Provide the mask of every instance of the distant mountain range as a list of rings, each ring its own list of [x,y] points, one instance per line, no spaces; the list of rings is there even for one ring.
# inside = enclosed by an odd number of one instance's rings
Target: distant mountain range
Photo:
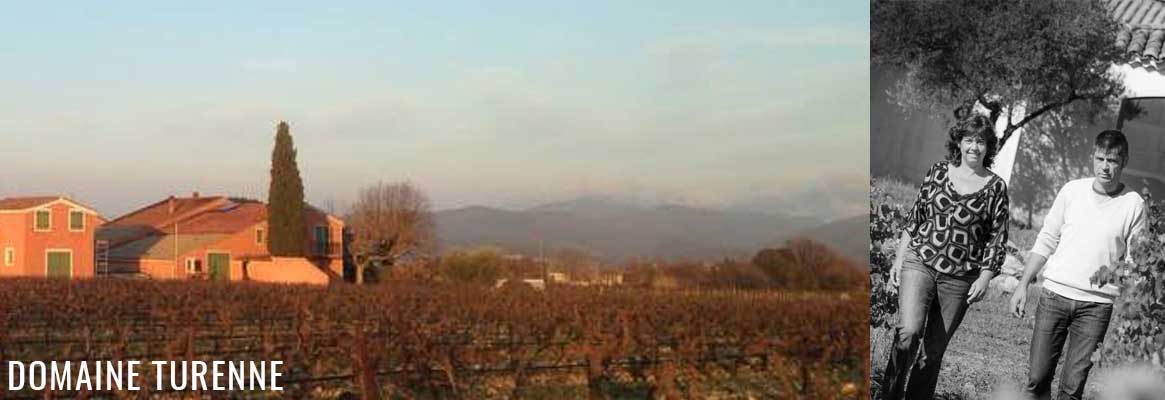
[[[632,257],[697,260],[716,260],[726,257],[741,259],[751,258],[761,248],[778,246],[787,239],[798,236],[807,236],[836,249],[842,254],[860,261],[868,259],[868,234],[866,217],[862,216],[824,223],[818,218],[734,209],[716,210],[674,205],[648,207],[600,197],[583,197],[574,200],[548,204],[517,211],[475,206],[435,212],[438,238],[445,247],[492,245],[535,256],[541,250],[548,254],[561,247],[584,250],[607,262],[620,262]]]
[[[869,240],[869,215],[858,215],[830,222],[800,233],[801,235],[825,244],[833,248],[843,256],[858,262],[858,265],[864,268],[868,268],[870,238]]]

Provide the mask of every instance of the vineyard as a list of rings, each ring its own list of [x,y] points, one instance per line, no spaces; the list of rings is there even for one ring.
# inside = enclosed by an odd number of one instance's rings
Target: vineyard
[[[438,287],[418,285],[339,286],[327,288],[188,282],[0,280],[0,360],[34,361],[159,360],[282,360],[284,392],[230,393],[229,397],[336,398],[749,398],[857,398],[867,392],[869,337],[866,293],[825,292],[649,291],[606,288],[553,287],[543,291],[517,287],[494,290],[472,287]],[[140,392],[52,393],[67,398],[175,396],[190,393],[150,393],[147,386]],[[43,398],[42,392],[2,390],[0,398]],[[146,369],[144,380],[154,379]]]

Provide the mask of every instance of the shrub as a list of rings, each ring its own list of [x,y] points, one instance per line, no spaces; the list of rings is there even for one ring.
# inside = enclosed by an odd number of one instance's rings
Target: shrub
[[[1146,225],[1142,235],[1134,239],[1132,253],[1133,263],[1120,262],[1114,267],[1103,268],[1092,277],[1093,284],[1115,283],[1122,287],[1120,295],[1114,305],[1114,313],[1109,335],[1094,359],[1103,363],[1150,362],[1158,368],[1162,368],[1165,357],[1165,217],[1162,213],[1163,204],[1159,202],[1149,203]]]
[[[446,280],[451,282],[472,284],[489,286],[495,284],[497,280],[503,278],[506,274],[505,262],[499,249],[488,247],[483,247],[471,249],[452,251],[442,259],[439,269],[439,275]]]
[[[888,328],[892,325],[890,317],[897,312],[897,292],[887,284],[889,274],[899,242],[900,235],[905,225],[912,199],[908,199],[903,184],[892,181],[871,179],[870,212],[870,237],[871,241],[870,256],[870,317],[871,327]]]

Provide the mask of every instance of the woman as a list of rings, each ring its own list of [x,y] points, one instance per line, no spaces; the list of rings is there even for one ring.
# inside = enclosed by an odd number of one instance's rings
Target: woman
[[[882,387],[886,399],[929,399],[933,397],[943,355],[968,306],[983,297],[990,281],[1000,269],[1004,259],[1008,232],[1008,196],[1005,182],[989,170],[996,152],[997,139],[987,117],[976,115],[957,122],[949,131],[947,160],[935,164],[926,175],[909,216],[890,275],[890,284],[899,290],[899,321]],[[920,343],[923,351],[915,366]]]

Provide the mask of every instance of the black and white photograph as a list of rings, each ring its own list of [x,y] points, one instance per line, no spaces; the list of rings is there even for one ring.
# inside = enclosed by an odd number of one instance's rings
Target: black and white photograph
[[[1162,214],[1165,179],[1165,1],[1151,0],[876,0],[871,3],[870,169],[871,303],[871,396],[879,399],[1165,399],[1165,302],[1165,218]]]

